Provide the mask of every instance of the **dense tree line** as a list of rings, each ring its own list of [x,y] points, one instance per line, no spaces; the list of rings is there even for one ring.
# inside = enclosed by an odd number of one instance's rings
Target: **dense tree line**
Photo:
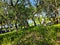
[[[59,0],[33,0],[33,2],[30,1],[30,0],[16,0],[14,1],[14,0],[10,0],[10,2],[8,3],[4,0],[4,2],[3,1],[0,1],[0,25],[2,26],[3,25],[5,24],[5,25],[9,25],[9,28],[11,28],[10,24],[15,24],[16,30],[18,30],[18,27],[17,24],[19,24],[20,27],[22,28],[23,26],[24,28],[28,28],[29,27],[28,21],[27,20],[32,19],[34,23],[34,26],[36,26],[35,17],[34,16],[36,14],[38,15],[38,20],[41,25],[41,22],[40,22],[40,16],[39,15],[41,14],[41,12],[45,12],[47,17],[49,20],[55,23],[54,24],[58,23],[58,8],[59,8],[59,5],[60,5]],[[33,3],[33,4],[32,4]],[[52,20],[51,19],[52,19]],[[52,20],[53,20],[53,21]],[[2,29],[1,30],[2,30]]]

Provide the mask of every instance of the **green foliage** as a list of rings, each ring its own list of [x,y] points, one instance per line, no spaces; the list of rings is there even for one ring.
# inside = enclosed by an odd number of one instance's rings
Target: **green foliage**
[[[21,30],[17,32],[15,31],[9,33],[1,34],[0,37],[0,44],[6,43],[7,44],[9,42],[11,42],[11,45],[19,45],[17,44],[26,45],[41,45],[39,44],[44,45],[45,43],[45,45],[49,44],[47,45],[54,45],[56,40],[56,33],[54,29],[54,27],[48,26],[47,27],[43,26],[37,26],[35,27],[31,27],[27,29]],[[15,43],[12,43],[13,42]]]

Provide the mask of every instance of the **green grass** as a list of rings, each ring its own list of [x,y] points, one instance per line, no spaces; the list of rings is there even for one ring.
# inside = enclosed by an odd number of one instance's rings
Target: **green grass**
[[[32,27],[27,29],[21,30],[18,31],[18,33],[15,31],[3,34],[0,35],[0,45],[19,45],[17,44],[24,45],[42,45],[46,44],[49,45],[47,44],[51,45],[55,44],[56,37],[55,33],[56,35],[54,28],[50,26],[45,27],[47,26],[35,26],[37,27]],[[43,37],[44,37],[44,38],[43,39]]]
[[[57,37],[60,37],[60,24],[57,24],[53,26],[56,28],[57,33]],[[58,45],[60,45],[60,43],[55,44]]]
[[[60,36],[60,32],[56,32],[56,30],[60,30],[60,24],[55,24],[57,25],[47,26],[41,26],[31,27],[27,29],[20,30],[17,32],[15,31],[2,34],[0,34],[0,45],[19,45],[17,44],[24,45],[44,45],[45,42],[46,45],[50,44],[48,45],[54,45],[56,42],[56,36],[59,36]],[[56,34],[57,34],[58,35],[56,35]],[[44,37],[44,38],[43,39],[43,37]]]

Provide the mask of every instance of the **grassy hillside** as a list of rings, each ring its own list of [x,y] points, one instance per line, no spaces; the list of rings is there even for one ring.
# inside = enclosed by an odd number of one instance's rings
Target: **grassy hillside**
[[[27,29],[21,30],[20,30],[17,32],[15,31],[3,34],[0,34],[0,45],[55,45],[56,39],[56,31],[54,27],[52,26],[35,26],[37,27],[32,27]]]

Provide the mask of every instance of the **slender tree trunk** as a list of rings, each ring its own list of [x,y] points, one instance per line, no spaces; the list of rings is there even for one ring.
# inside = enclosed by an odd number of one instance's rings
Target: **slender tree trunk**
[[[41,17],[38,17],[38,20],[41,25],[40,18]]]
[[[2,32],[2,22],[0,23],[1,25],[0,31],[2,34],[1,30]]]
[[[25,23],[26,21],[26,28],[30,27],[29,26],[28,22],[27,21],[26,19]]]
[[[15,24],[16,30],[18,33],[18,29],[17,22]]]
[[[16,30],[18,31],[17,23],[15,23]]]
[[[36,23],[33,17],[32,19],[34,23],[34,26],[36,26]]]

